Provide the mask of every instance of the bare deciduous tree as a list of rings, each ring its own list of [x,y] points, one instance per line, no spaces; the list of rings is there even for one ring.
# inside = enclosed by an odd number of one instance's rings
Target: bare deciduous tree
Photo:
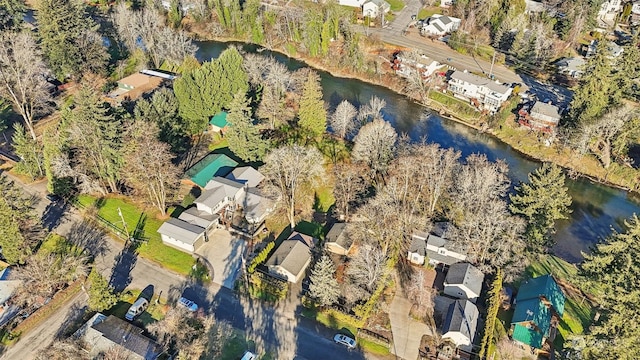
[[[426,278],[424,269],[418,269],[413,272],[410,283],[406,291],[407,298],[413,303],[415,313],[419,314],[428,318],[432,318],[433,316],[434,299],[436,294],[433,288],[425,285]]]
[[[330,125],[335,134],[336,134],[342,138],[346,138],[356,128],[356,124],[355,119],[358,113],[356,108],[347,100],[343,100],[336,108],[335,112],[332,115],[329,120]]]
[[[367,187],[369,183],[369,179],[366,179],[367,172],[365,167],[354,164],[350,164],[342,163],[335,166],[334,170],[335,184],[333,193],[336,200],[336,207],[339,213],[344,216],[345,220],[348,221],[350,216],[350,211],[353,206],[357,204]]]
[[[209,338],[208,334],[214,325],[215,321],[212,315],[201,317],[182,308],[175,308],[168,311],[165,317],[161,320],[150,325],[148,330],[156,335],[159,343],[163,345],[166,350],[174,349],[178,351],[179,358],[190,359],[198,359],[204,354],[208,346]]]
[[[47,83],[45,79],[47,71],[35,41],[29,33],[23,32],[19,33],[5,32],[0,37],[0,95],[4,98],[11,101],[15,110],[20,114],[31,136],[35,140],[34,124],[35,118],[39,115],[47,112],[51,98],[47,88]]]
[[[387,257],[383,250],[375,245],[369,244],[363,244],[359,248],[358,252],[350,262],[347,271],[350,281],[355,285],[364,288],[370,293],[374,291],[378,282],[385,270]]]
[[[319,151],[315,148],[308,147],[304,147],[297,145],[287,145],[274,150],[265,158],[265,165],[260,169],[265,175],[268,184],[280,194],[283,203],[287,211],[287,216],[290,222],[291,228],[295,228],[296,208],[299,198],[305,196],[300,190],[302,186],[315,184],[321,177],[324,173],[323,158]]]
[[[377,119],[372,122],[367,124],[360,129],[354,140],[355,144],[352,153],[353,158],[364,163],[373,170],[374,175],[383,174],[386,170],[388,165],[394,156],[397,134],[394,128],[387,122],[381,119]]]
[[[358,115],[358,119],[364,123],[370,120],[383,119],[382,113],[382,109],[386,106],[386,101],[374,95],[370,99],[368,103],[360,107]]]
[[[577,147],[582,153],[591,152],[597,156],[605,168],[609,168],[613,156],[615,151],[622,156],[626,156],[628,142],[638,134],[638,113],[628,106],[621,106],[610,111],[600,118],[591,123],[581,126],[578,130]]]
[[[44,351],[39,353],[36,357],[37,360],[87,360],[91,359],[87,351],[84,350],[81,341],[75,341],[71,339],[65,340],[56,340],[48,347]]]

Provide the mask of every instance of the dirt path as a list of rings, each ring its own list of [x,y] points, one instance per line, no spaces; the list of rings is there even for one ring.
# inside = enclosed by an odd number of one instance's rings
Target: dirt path
[[[85,292],[81,291],[47,319],[8,349],[0,358],[8,360],[24,360],[35,359],[38,353],[46,348],[52,343],[59,331],[64,330],[65,324],[68,324],[77,314],[82,312],[75,310],[84,308],[87,303],[88,297]]]

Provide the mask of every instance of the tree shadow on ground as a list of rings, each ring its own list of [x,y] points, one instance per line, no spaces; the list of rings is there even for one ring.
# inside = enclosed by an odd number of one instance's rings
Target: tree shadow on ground
[[[67,235],[67,239],[70,243],[87,252],[93,258],[106,254],[108,248],[105,239],[106,233],[100,228],[90,222],[85,221],[81,222],[74,222]]]
[[[60,202],[50,202],[46,207],[42,215],[41,220],[42,225],[46,230],[51,231],[60,225],[65,216],[66,211],[69,207],[66,203]]]
[[[66,315],[64,320],[57,330],[55,335],[55,339],[60,340],[68,337],[83,324],[84,316],[88,310],[88,306],[85,304],[74,304],[68,311]]]
[[[109,285],[113,287],[116,292],[121,292],[125,290],[127,286],[131,283],[132,279],[131,273],[137,262],[137,254],[129,251],[126,246],[114,259],[114,263],[109,281]]]

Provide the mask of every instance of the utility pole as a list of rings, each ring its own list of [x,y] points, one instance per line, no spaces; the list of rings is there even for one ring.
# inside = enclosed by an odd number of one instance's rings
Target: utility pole
[[[493,75],[492,73],[495,61],[497,50],[494,50],[494,54],[493,54],[491,66],[489,76],[490,79],[492,79]]]
[[[126,241],[125,243],[129,241],[130,238],[128,230],[127,225],[122,214],[120,207],[118,207],[117,210],[123,224],[124,229],[125,231],[126,237]]]

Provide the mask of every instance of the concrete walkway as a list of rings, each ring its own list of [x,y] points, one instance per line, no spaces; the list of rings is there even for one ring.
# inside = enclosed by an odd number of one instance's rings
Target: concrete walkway
[[[393,337],[393,347],[389,350],[399,358],[407,360],[414,360],[418,358],[421,339],[424,334],[432,334],[427,325],[412,318],[409,314],[412,305],[399,288],[390,306],[389,315]]]

